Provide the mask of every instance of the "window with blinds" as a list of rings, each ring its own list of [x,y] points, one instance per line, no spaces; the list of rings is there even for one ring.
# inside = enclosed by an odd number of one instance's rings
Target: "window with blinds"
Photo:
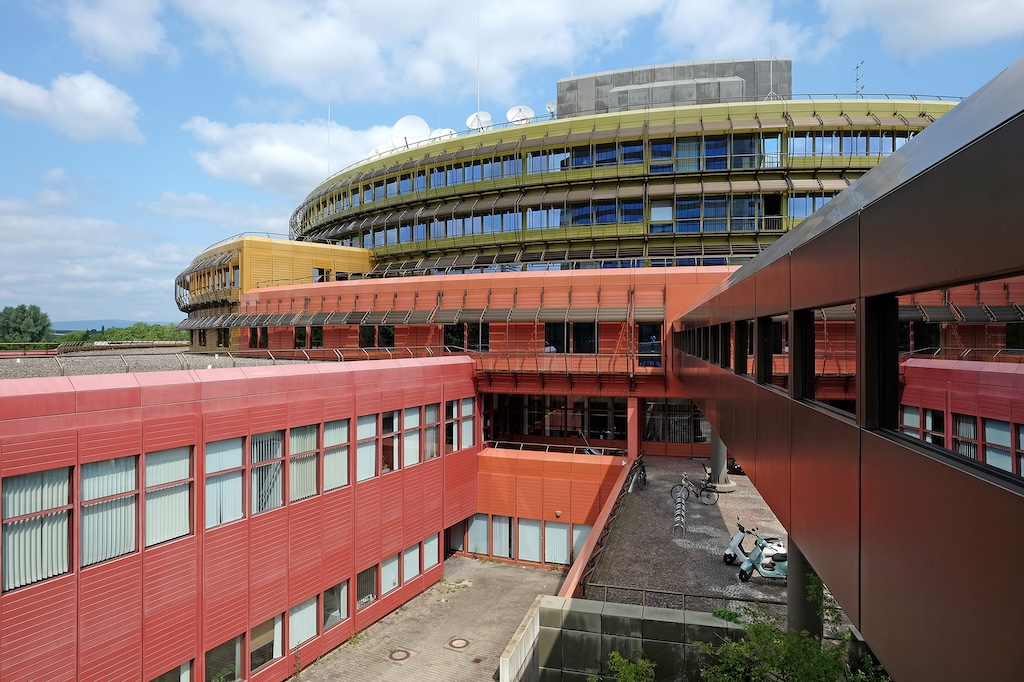
[[[289,649],[294,649],[317,635],[317,614],[318,598],[315,596],[290,609],[289,614]]]
[[[977,433],[977,418],[971,415],[963,415],[953,414],[954,428],[954,434],[953,443],[955,452],[966,457],[977,460],[978,456]]]
[[[507,516],[492,516],[492,524],[493,556],[512,559],[514,555],[512,524],[512,518]]]
[[[436,458],[440,455],[439,434],[440,406],[439,402],[434,404],[426,405],[424,409],[424,459],[428,460]]]
[[[404,550],[403,555],[403,583],[407,583],[420,574],[420,548],[418,543]]]
[[[544,541],[544,555],[546,563],[566,565],[570,563],[569,523],[555,522],[549,522],[544,523],[545,536]]]
[[[519,559],[523,561],[537,562],[541,562],[541,524],[540,520],[518,519],[518,528]]]
[[[483,554],[488,554],[488,515],[484,514],[476,514],[469,519],[468,534],[468,550],[470,553]]]
[[[130,456],[84,464],[81,469],[81,563],[83,567],[132,552],[136,549],[137,457]]]
[[[59,468],[46,471],[7,477],[2,480],[2,553],[2,590],[7,591],[69,572],[70,539],[69,530],[71,468]]]
[[[377,475],[376,465],[377,461],[377,428],[378,414],[357,417],[357,449],[356,478],[357,482],[367,480]]]
[[[405,431],[403,435],[403,466],[408,467],[417,464],[420,460],[420,407],[411,407],[405,409],[403,418]]]
[[[340,622],[348,618],[348,582],[347,580],[326,590],[323,595],[324,609],[323,627],[325,631]]]
[[[377,567],[373,566],[357,574],[357,610],[362,609],[377,599],[377,587],[376,583],[377,573]]]
[[[205,660],[206,680],[210,681],[215,680],[226,682],[233,682],[240,679],[243,673],[241,654],[243,635],[239,635],[205,652]]]
[[[324,487],[325,491],[347,486],[349,482],[349,419],[327,422],[324,426]]]
[[[243,517],[243,438],[234,438],[205,444],[205,525],[208,529]]]
[[[173,539],[191,534],[191,509],[192,447],[185,446],[146,454],[144,462],[145,504],[145,546],[149,547]]]
[[[252,466],[251,473],[251,510],[254,515],[275,509],[283,505],[283,473],[282,469],[283,445],[283,431],[275,431],[252,436],[250,445]]]
[[[460,445],[462,449],[468,448],[473,446],[475,441],[474,434],[474,398],[471,397],[462,399],[461,410],[462,417],[461,424],[461,434]]]
[[[439,563],[439,538],[438,533],[425,538],[423,545],[423,569],[426,570],[433,567]]]
[[[317,492],[318,473],[317,469],[318,459],[317,444],[318,424],[289,429],[289,501],[293,502],[315,496]]]
[[[282,656],[282,618],[280,614],[253,628],[250,633],[250,672],[253,672],[269,662]]]
[[[386,594],[397,588],[399,584],[399,553],[387,558],[382,562],[381,569],[381,593]]]

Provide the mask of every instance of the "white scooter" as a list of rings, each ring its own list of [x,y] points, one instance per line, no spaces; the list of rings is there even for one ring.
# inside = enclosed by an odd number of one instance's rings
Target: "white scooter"
[[[747,533],[754,536],[755,546],[741,565],[738,576],[741,581],[747,582],[755,571],[763,577],[786,581],[788,570],[788,554],[784,552],[777,552],[770,558],[765,558],[762,553],[767,546],[766,540],[756,535],[756,531]]]
[[[747,560],[747,552],[743,545],[746,534],[746,530],[737,518],[738,532],[733,536],[729,546],[723,554],[723,562],[728,565],[734,564],[738,557],[741,562]],[[763,560],[767,561],[778,552],[785,552],[785,548],[780,538],[774,537],[764,538],[766,545],[763,551]]]

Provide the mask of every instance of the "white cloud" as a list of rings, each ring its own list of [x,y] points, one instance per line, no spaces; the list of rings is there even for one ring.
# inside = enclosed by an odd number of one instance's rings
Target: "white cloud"
[[[290,123],[244,123],[233,126],[196,116],[182,126],[208,149],[194,153],[197,161],[205,172],[215,177],[233,180],[296,200],[300,199],[327,176],[327,130],[325,121]],[[365,131],[354,130],[332,123],[331,130],[331,172],[336,171],[361,159],[376,145],[390,138],[390,128],[377,126]]]
[[[244,232],[263,232],[286,236],[288,232],[288,221],[292,207],[288,206],[275,210],[259,205],[241,206],[225,202],[219,202],[202,193],[193,192],[182,194],[171,192],[163,192],[157,200],[146,205],[147,208],[157,214],[171,218],[212,223],[229,234]]]
[[[55,167],[46,172],[43,177],[43,180],[47,182],[59,182],[64,180],[67,176],[65,169],[61,167]]]
[[[130,69],[138,68],[144,58],[151,55],[159,55],[171,62],[177,62],[177,53],[166,41],[163,27],[158,18],[161,9],[160,0],[72,0],[68,3],[66,15],[72,38],[81,45],[89,55],[112,63],[121,68]]]
[[[481,85],[486,95],[506,97],[520,89],[517,83],[526,71],[560,65],[568,72],[575,56],[615,48],[638,20],[654,16],[668,0],[561,0],[521,0],[501,3],[464,0],[436,3],[408,0],[339,3],[326,0],[254,0],[245,4],[210,2],[206,0],[175,0],[176,5],[203,31],[203,46],[242,63],[251,74],[268,82],[292,87],[317,100],[373,100],[426,96],[437,100],[475,90],[477,55],[477,21],[479,16]]]
[[[908,59],[929,55],[951,48],[981,45],[1009,38],[1024,36],[1024,3],[1019,0],[932,0],[923,6],[918,0],[868,0],[858,3],[851,3],[844,0],[818,0],[827,18],[830,29],[840,36],[857,29],[867,27],[879,33],[886,48],[891,54]]]
[[[60,75],[53,80],[49,89],[0,71],[0,109],[16,118],[41,121],[75,141],[88,141],[111,138],[136,143],[141,142],[143,137],[135,122],[139,109],[128,94],[90,72]]]

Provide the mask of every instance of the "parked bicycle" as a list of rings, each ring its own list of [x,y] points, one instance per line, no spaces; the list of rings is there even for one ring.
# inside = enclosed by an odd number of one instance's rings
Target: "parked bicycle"
[[[634,475],[634,485],[641,490],[646,490],[648,483],[646,471],[643,458],[643,451],[640,451],[638,455],[636,468],[638,469]]]
[[[695,484],[689,479],[688,474],[684,473],[683,474],[681,483],[675,485],[671,488],[670,493],[672,500],[677,501],[681,495],[684,501],[688,499],[691,493],[702,503],[709,505],[715,504],[719,501],[720,494],[711,478],[711,471],[704,465],[706,476],[699,484]]]

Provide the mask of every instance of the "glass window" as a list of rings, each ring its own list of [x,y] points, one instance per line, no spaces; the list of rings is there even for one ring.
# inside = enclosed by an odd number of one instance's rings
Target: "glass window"
[[[588,524],[573,524],[572,529],[572,557],[574,560],[579,557],[593,527]]]
[[[474,399],[470,397],[462,399],[462,409],[461,432],[461,449],[471,448],[475,442]]]
[[[330,490],[348,485],[349,481],[349,419],[331,421],[324,425],[324,490]]]
[[[2,480],[2,564],[3,592],[69,572],[70,538],[69,520],[70,500],[70,468],[59,468],[46,471],[7,477]]]
[[[953,450],[959,454],[972,459],[978,459],[977,442],[977,421],[975,416],[954,414],[954,427]]]
[[[912,406],[902,406],[902,432],[907,435],[911,436],[915,438],[920,438],[920,413],[919,408]]]
[[[403,467],[413,466],[420,461],[420,407],[411,407],[404,410],[404,424],[405,430],[403,438]]]
[[[235,682],[242,679],[242,668],[241,653],[243,636],[241,635],[223,643],[206,652],[205,657],[205,682]]]
[[[381,565],[381,594],[387,594],[397,588],[399,584],[399,553],[385,559]]]
[[[146,547],[187,535],[191,532],[191,446],[187,446],[145,454],[145,543]]]
[[[700,139],[696,137],[690,138],[681,138],[676,141],[676,170],[680,172],[700,171]]]
[[[235,438],[206,444],[206,471],[207,475],[205,489],[206,528],[211,528],[243,517],[242,476],[243,438]]]
[[[596,163],[598,166],[617,165],[617,153],[616,144],[614,143],[600,143],[596,145]]]
[[[572,352],[577,353],[597,353],[597,338],[598,330],[597,323],[593,322],[571,322],[573,338],[573,347]]]
[[[357,610],[360,610],[377,599],[377,587],[376,583],[377,575],[377,567],[373,566],[357,574]]]
[[[621,164],[626,165],[635,165],[643,163],[643,143],[640,139],[633,141],[623,141],[621,144]]]
[[[591,147],[588,145],[571,148],[571,163],[573,168],[589,167],[593,165],[593,159]]]
[[[512,521],[511,517],[505,516],[492,516],[492,522],[493,556],[496,556],[510,559],[514,557],[513,544]]]
[[[420,548],[418,543],[404,550],[403,555],[403,582],[406,583],[420,574]]]
[[[570,561],[569,523],[553,522],[545,522],[544,554],[546,563],[568,565]]]
[[[426,571],[439,563],[439,534],[434,534],[425,539],[423,545],[423,567]]]
[[[357,426],[357,468],[356,477],[357,483],[377,476],[376,466],[377,460],[377,414],[358,417]]]
[[[541,562],[541,523],[539,520],[519,519],[518,524],[519,548],[519,561]]]
[[[704,147],[705,151],[705,170],[723,170],[727,169],[728,161],[728,142],[727,137],[723,136],[705,137]]]
[[[478,513],[469,519],[468,538],[469,543],[468,550],[471,553],[488,555],[488,515]]]
[[[274,431],[251,436],[251,459],[253,466],[251,472],[251,481],[252,513],[256,514],[275,509],[283,505],[283,477],[282,464],[284,435],[282,431]]]
[[[945,446],[944,425],[944,412],[940,410],[924,409],[924,438],[927,442],[936,444],[941,446]]]
[[[440,403],[426,405],[424,409],[424,459],[428,460],[436,458],[440,455],[439,434],[440,410]]]
[[[136,549],[136,517],[137,457],[130,456],[84,464],[81,469],[81,498],[83,503],[81,513],[81,565],[86,566],[132,552]]]
[[[289,648],[293,649],[316,636],[317,632],[318,598],[315,596],[289,610]]]
[[[191,682],[192,678],[192,661],[189,661],[151,680],[150,682]]]
[[[317,494],[317,446],[318,424],[290,429],[289,491],[290,490],[289,500],[293,502],[313,496]]]
[[[990,465],[1008,471],[1012,471],[1010,423],[1004,421],[984,419],[985,462]]]
[[[252,629],[250,635],[250,671],[254,672],[267,663],[282,656],[282,615],[277,615]]]
[[[603,201],[595,202],[594,207],[594,221],[599,224],[606,224],[615,223],[617,219],[616,212],[616,203],[613,199],[612,201]]]
[[[639,200],[622,200],[620,207],[620,222],[625,223],[639,223],[643,222],[643,202]]]
[[[382,430],[381,447],[381,472],[386,473],[396,470],[399,466],[399,431],[401,427],[401,412],[396,410],[382,412],[381,419]]]
[[[324,612],[323,627],[325,631],[338,623],[343,621],[348,618],[348,582],[347,580],[332,587],[325,591],[323,596],[324,606]]]
[[[704,219],[703,228],[704,232],[727,232],[728,197],[724,196],[708,196],[704,198]]]

